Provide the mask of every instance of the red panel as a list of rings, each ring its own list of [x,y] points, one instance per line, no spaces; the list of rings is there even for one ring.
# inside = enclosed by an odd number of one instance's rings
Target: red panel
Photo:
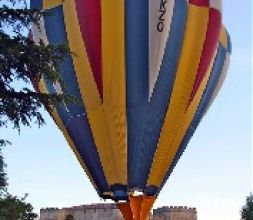
[[[97,86],[100,93],[101,97],[103,97],[102,79],[101,54],[101,9],[100,0],[75,0],[76,4],[76,8],[80,27],[83,39],[85,43],[88,56]]]
[[[198,71],[190,97],[190,102],[192,101],[204,77],[212,60],[214,54],[218,44],[221,27],[221,16],[220,12],[216,9],[210,8],[209,11],[209,18],[208,27],[202,53],[199,66]]]
[[[209,6],[209,4],[210,0],[189,0],[189,3],[193,5],[202,6]]]

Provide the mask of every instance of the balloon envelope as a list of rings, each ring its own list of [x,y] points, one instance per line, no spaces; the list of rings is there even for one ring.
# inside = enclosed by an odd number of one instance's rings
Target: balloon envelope
[[[32,0],[31,7],[45,10],[50,13],[41,19],[39,27],[33,24],[33,36],[35,41],[41,40],[46,44],[67,44],[74,54],[68,56],[62,64],[60,74],[67,86],[52,83],[42,78],[38,86],[40,92],[72,94],[81,100],[83,104],[58,104],[50,113],[76,155],[80,163],[85,170],[100,197],[116,200],[129,200],[139,204],[149,197],[156,197],[172,172],[203,116],[209,108],[217,94],[225,78],[231,51],[231,45],[229,36],[222,24],[221,7],[221,1],[217,0],[116,0]],[[145,196],[141,199],[129,197],[135,191],[142,192]],[[152,206],[154,200],[149,200],[145,209]]]

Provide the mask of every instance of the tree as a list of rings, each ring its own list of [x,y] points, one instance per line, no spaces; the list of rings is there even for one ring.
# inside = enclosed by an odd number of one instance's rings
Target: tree
[[[0,192],[5,189],[7,185],[6,174],[4,169],[5,167],[5,165],[1,149],[0,147]]]
[[[34,213],[32,205],[30,203],[26,203],[25,200],[26,196],[22,198],[16,197],[18,196],[13,196],[7,193],[6,192],[3,196],[3,191],[1,196],[0,194],[0,219],[3,220],[33,220],[37,218],[37,214]]]
[[[25,7],[19,9],[11,7],[20,2],[24,4],[26,0],[11,0],[5,1],[9,6],[3,5],[0,9],[0,129],[4,128],[11,125],[19,131],[22,126],[29,126],[34,122],[40,126],[45,123],[40,111],[43,106],[50,111],[55,104],[61,102],[68,102],[76,99],[68,95],[50,94],[46,94],[38,93],[33,89],[32,84],[37,85],[41,78],[48,80],[53,83],[62,82],[59,73],[60,66],[69,52],[69,49],[64,45],[45,45],[42,41],[36,44],[29,38],[29,33],[31,22],[38,24],[39,20],[44,13],[39,10],[32,10]],[[12,195],[7,192],[7,187],[6,174],[4,168],[5,166],[1,150],[1,146],[10,143],[0,137],[0,220],[34,220],[37,216],[33,211],[33,206],[25,201],[26,197],[20,198]]]
[[[42,41],[36,44],[29,38],[29,33],[31,22],[38,23],[43,13],[42,11],[29,9],[25,8],[17,9],[10,8],[5,5],[0,10],[0,128],[11,124],[19,130],[22,125],[29,126],[32,122],[36,123],[40,126],[45,123],[40,111],[41,107],[46,106],[47,110],[58,102],[74,100],[72,99],[74,98],[67,95],[37,93],[31,86],[32,84],[36,84],[40,81],[42,77],[54,83],[58,82],[62,82],[59,72],[60,66],[70,50],[64,45],[45,45]],[[2,139],[0,141],[0,146],[7,143],[7,142]],[[17,88],[17,82],[19,86]],[[12,0],[8,2],[13,2]]]
[[[241,214],[242,220],[253,220],[253,194],[251,193],[246,199],[246,203],[243,207],[241,211]]]

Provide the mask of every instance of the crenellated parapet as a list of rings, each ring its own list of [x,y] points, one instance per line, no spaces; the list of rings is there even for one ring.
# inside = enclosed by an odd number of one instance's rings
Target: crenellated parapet
[[[65,220],[66,215],[72,215],[74,218],[74,220],[124,220],[120,212],[115,204],[110,204],[106,203],[104,204],[95,204],[76,206],[61,209],[57,208],[46,208],[40,210],[40,220]],[[150,220],[197,220],[197,212],[196,208],[193,208],[185,206],[164,206],[153,210],[153,214],[150,218]]]
[[[157,214],[167,212],[180,212],[193,213],[197,213],[197,212],[196,208],[193,208],[185,206],[164,206],[153,210],[153,214]]]
[[[67,215],[71,215],[73,216],[75,220],[109,220],[113,219],[118,220],[123,220],[123,219],[120,212],[115,204],[89,204],[91,205],[86,205],[76,206],[65,208],[60,209],[56,208],[49,208],[41,209],[40,214],[40,220],[64,220]]]
[[[197,212],[196,208],[193,208],[185,206],[164,206],[153,210],[153,213],[152,220],[197,220]]]

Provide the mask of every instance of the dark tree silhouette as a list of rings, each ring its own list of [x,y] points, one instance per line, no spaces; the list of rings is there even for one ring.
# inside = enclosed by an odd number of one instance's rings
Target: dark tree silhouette
[[[243,207],[241,211],[241,214],[242,220],[253,220],[253,194],[251,193],[246,199],[246,203]]]

